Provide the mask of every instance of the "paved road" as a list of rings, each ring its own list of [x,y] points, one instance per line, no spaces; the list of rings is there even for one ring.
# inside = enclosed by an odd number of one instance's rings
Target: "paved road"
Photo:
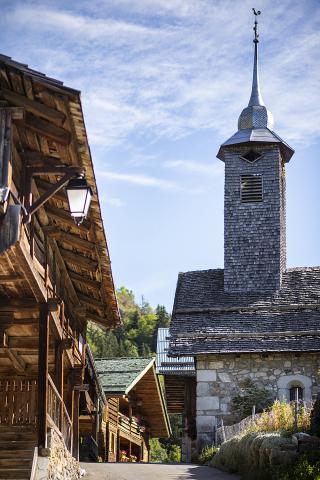
[[[235,480],[241,478],[237,476],[227,474],[213,468],[194,465],[180,465],[148,464],[104,463],[82,463],[81,467],[87,471],[84,480],[169,480]]]

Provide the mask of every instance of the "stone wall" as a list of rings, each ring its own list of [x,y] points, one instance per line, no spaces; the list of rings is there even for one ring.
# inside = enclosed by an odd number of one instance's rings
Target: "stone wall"
[[[39,456],[38,458],[35,476],[35,480],[76,480],[80,479],[84,472],[80,467],[80,465],[66,448],[63,440],[53,428],[48,435],[48,448],[43,450],[42,454],[48,454],[45,456]]]
[[[274,398],[288,398],[289,388],[294,385],[302,386],[304,390],[304,400],[314,399],[320,389],[318,385],[320,380],[320,356],[312,353],[295,354],[287,353],[263,354],[225,354],[202,356],[197,357],[196,367],[197,371],[197,437],[199,446],[205,443],[213,444],[214,440],[215,427],[222,417],[226,425],[235,421],[231,413],[231,400],[239,393],[242,382],[249,378],[260,388],[266,388],[273,393]]]
[[[240,158],[253,147],[238,146],[225,149],[224,234],[225,241],[224,254],[224,286],[226,292],[271,291],[279,289],[281,284],[281,275],[286,267],[286,227],[285,176],[279,146],[275,145],[258,145],[253,148],[257,153],[262,154],[261,158],[252,163]],[[242,175],[261,175],[263,187],[263,202],[242,203],[240,199],[240,179]]]

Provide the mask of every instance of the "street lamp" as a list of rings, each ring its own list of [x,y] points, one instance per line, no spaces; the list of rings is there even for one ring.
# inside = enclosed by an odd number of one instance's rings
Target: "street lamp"
[[[74,217],[75,221],[77,225],[81,224],[81,223],[87,215],[90,205],[93,194],[91,187],[88,184],[86,178],[82,175],[80,175],[76,178],[70,179],[66,187],[66,191],[68,199],[69,207],[71,216]]]

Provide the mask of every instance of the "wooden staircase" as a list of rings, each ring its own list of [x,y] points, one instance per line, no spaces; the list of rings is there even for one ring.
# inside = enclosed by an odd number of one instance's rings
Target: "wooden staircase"
[[[0,425],[0,479],[4,480],[21,479],[30,480],[34,451],[36,444],[36,432],[34,428],[27,426],[4,426]]]

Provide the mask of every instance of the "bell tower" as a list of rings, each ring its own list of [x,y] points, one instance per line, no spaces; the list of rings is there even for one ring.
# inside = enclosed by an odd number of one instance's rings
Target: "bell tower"
[[[258,49],[259,39],[257,19],[261,12],[252,9],[255,17],[254,28],[254,58],[252,88],[248,105],[241,113],[238,123],[238,131],[220,147],[217,157],[225,163],[224,222],[224,288],[226,292],[253,292],[274,291],[280,289],[282,274],[286,268],[286,204],[285,165],[292,157],[294,150],[273,131],[273,117],[265,106],[260,90],[258,63]]]

